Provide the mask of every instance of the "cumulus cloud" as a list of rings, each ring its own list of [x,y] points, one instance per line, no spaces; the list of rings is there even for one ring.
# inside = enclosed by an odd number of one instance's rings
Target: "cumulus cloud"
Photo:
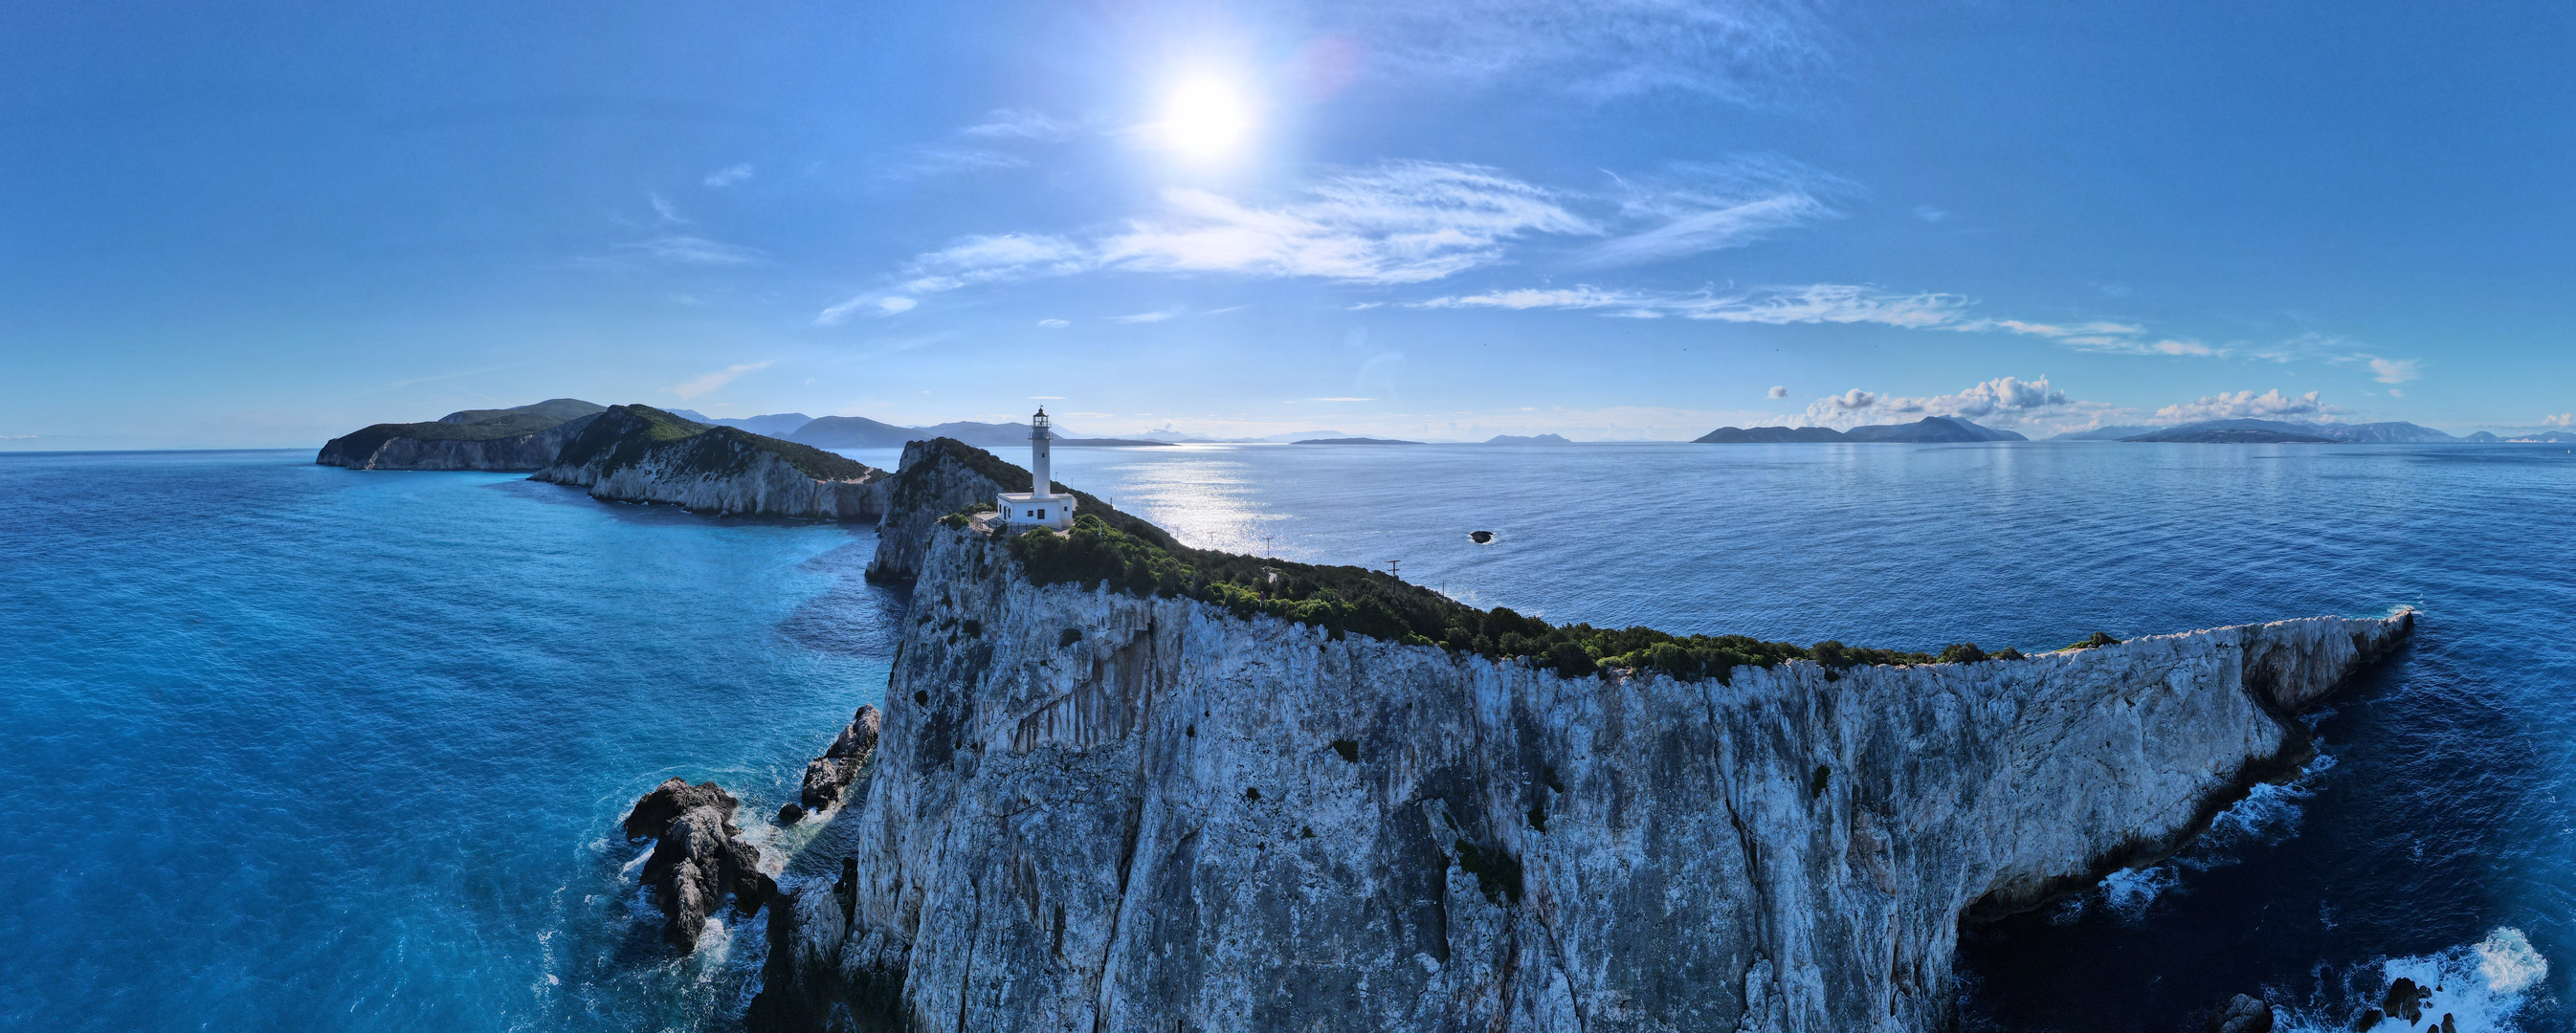
[[[769,367],[771,360],[756,363],[740,364],[704,374],[673,386],[662,388],[664,392],[677,395],[682,401],[689,401],[727,385],[747,373]]]
[[[2576,413],[2563,413],[2544,417],[2541,421],[2542,426],[2568,427],[2576,424]]]
[[[748,163],[742,163],[712,172],[704,178],[704,184],[711,188],[724,188],[748,180],[754,176],[754,166]]]
[[[2193,402],[2166,406],[2157,410],[2154,417],[2157,422],[2180,423],[2239,418],[2278,419],[2301,417],[2325,418],[2347,413],[2351,410],[2321,402],[2318,390],[2294,396],[2286,395],[2276,388],[2259,395],[2249,390],[2201,397]]]
[[[1811,402],[1804,416],[1810,424],[1848,426],[1874,422],[1906,422],[1933,415],[1954,416],[1982,423],[2009,426],[2027,423],[2044,416],[2056,416],[2075,405],[2063,391],[2052,386],[2046,376],[2026,381],[2007,375],[1971,386],[1955,394],[1915,397],[1875,393],[1856,388]]]
[[[2371,356],[2360,356],[2377,381],[2386,384],[2399,384],[2420,379],[2420,360],[2394,360]]]
[[[1788,389],[1784,386],[1772,386],[1767,393],[1767,397],[1775,399],[1785,398],[1788,394]]]

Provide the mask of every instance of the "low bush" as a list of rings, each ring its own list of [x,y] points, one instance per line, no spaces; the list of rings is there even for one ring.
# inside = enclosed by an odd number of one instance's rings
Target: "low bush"
[[[1735,667],[1749,665],[1767,668],[1785,661],[1811,659],[1837,671],[1855,666],[1934,662],[1932,654],[1849,647],[1831,640],[1808,647],[1738,635],[1674,635],[1646,627],[1611,629],[1578,624],[1560,626],[1501,607],[1481,611],[1381,571],[1352,566],[1310,565],[1192,548],[1138,536],[1084,512],[1063,534],[1039,528],[1004,540],[1036,585],[1073,583],[1087,590],[1106,588],[1138,597],[1186,597],[1220,605],[1239,618],[1266,615],[1325,629],[1334,640],[1352,634],[1497,658],[1523,660],[1571,678],[1614,669],[1653,671],[1688,680],[1713,678],[1726,683]]]

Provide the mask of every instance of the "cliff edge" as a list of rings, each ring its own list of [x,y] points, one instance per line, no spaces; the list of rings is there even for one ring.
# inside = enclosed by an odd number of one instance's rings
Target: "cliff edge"
[[[703,512],[835,520],[871,520],[884,512],[886,472],[819,449],[726,426],[709,426],[643,405],[612,406],[592,419],[532,479],[589,488],[590,495],[601,500],[668,503]]]
[[[1962,916],[2011,912],[2177,849],[2259,780],[2292,770],[2310,751],[2295,714],[2404,641],[2414,617],[2305,619],[2167,635],[2021,658],[1952,662],[1728,639],[1642,645],[1627,666],[1521,642],[1517,615],[1494,610],[1487,638],[1358,633],[1262,594],[1200,600],[1155,587],[1142,559],[1091,578],[1031,575],[1049,555],[943,523],[929,526],[871,777],[835,820],[853,823],[843,880],[785,887],[769,918],[780,956],[750,1014],[756,1029],[816,1029],[844,1010],[862,1029],[1126,1029],[1915,1031],[1947,1028],[1953,1017],[1952,962]]]

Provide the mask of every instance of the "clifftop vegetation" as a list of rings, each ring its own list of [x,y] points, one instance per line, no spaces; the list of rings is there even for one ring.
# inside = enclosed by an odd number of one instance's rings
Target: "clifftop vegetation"
[[[1090,590],[1101,586],[1135,595],[1185,597],[1221,605],[1240,618],[1263,614],[1326,629],[1336,640],[1349,633],[1502,659],[1520,658],[1570,677],[1614,669],[1652,670],[1687,680],[1713,678],[1727,683],[1734,668],[1747,664],[1766,668],[1788,660],[1813,660],[1836,672],[1853,666],[2019,659],[2021,654],[2009,648],[1990,655],[1968,643],[1948,648],[1941,655],[1852,647],[1833,640],[1806,646],[1736,635],[1674,635],[1646,627],[1611,629],[1582,624],[1556,625],[1503,608],[1479,610],[1383,572],[1360,567],[1314,565],[1188,548],[1141,519],[1109,511],[1118,521],[1151,534],[1135,533],[1102,518],[1087,496],[1071,531],[1063,534],[1038,529],[1004,540],[1035,584],[1074,583]]]

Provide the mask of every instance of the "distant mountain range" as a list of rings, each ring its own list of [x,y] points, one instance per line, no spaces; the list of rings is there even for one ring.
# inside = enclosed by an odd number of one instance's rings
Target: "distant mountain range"
[[[1293,442],[1298,445],[1406,445],[1423,444],[1415,441],[1361,437],[1334,437],[1304,440]]]
[[[1842,432],[1828,427],[1790,427],[1782,426],[1749,428],[1722,427],[1693,441],[1699,443],[1885,442],[1890,443],[1946,443],[1992,441],[2027,441],[2018,433],[1991,429],[1957,417],[1931,416],[1910,424],[1858,426]]]
[[[2194,422],[2170,427],[2108,428],[2082,433],[2091,437],[2060,435],[2056,440],[2101,440],[2112,430],[2130,430],[2136,432],[2119,436],[2112,440],[2138,442],[2200,443],[2455,443],[2464,440],[2440,431],[2405,422],[2385,422],[2362,424],[2327,424],[2249,419],[2231,419]]]

